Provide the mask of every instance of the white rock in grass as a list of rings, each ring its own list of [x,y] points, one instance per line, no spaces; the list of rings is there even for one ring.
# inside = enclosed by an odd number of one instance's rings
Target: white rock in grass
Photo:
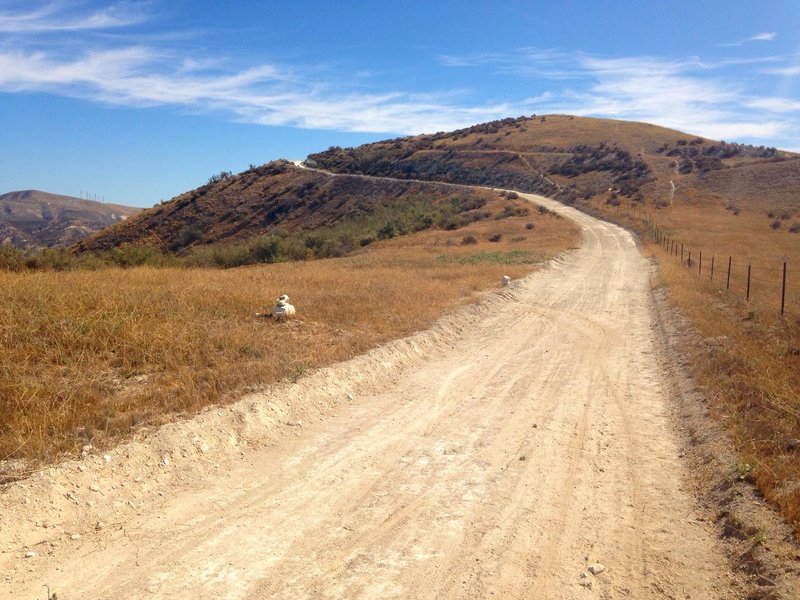
[[[273,318],[279,321],[288,319],[294,317],[296,313],[295,307],[289,303],[289,299],[287,295],[282,295],[277,299],[276,304],[272,311]]]

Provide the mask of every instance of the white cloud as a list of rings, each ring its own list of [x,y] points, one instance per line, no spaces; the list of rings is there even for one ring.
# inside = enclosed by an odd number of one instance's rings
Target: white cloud
[[[143,21],[145,12],[141,3],[119,3],[105,9],[83,14],[67,11],[64,4],[50,3],[28,12],[0,16],[0,31],[9,32],[16,43],[0,45],[0,92],[40,91],[109,104],[137,107],[172,105],[195,111],[216,111],[241,122],[360,132],[413,133],[455,129],[478,122],[522,114],[552,112],[647,121],[714,138],[735,139],[771,139],[799,129],[791,114],[797,111],[797,102],[764,96],[720,75],[728,67],[786,60],[780,57],[704,61],[697,58],[675,59],[641,56],[613,58],[527,47],[503,53],[476,53],[464,56],[443,55],[436,58],[442,68],[485,69],[512,76],[549,88],[534,97],[469,103],[466,95],[436,93],[420,94],[399,90],[361,91],[359,78],[341,77],[306,66],[289,68],[269,63],[235,69],[221,56],[197,56],[152,39],[147,43],[132,43],[128,36],[104,37],[77,44],[57,42],[63,37],[68,42],[80,32],[119,28]],[[800,74],[796,67],[775,67],[773,72]],[[761,33],[751,39],[773,40],[773,33]],[[42,38],[50,43],[40,46]]]
[[[739,41],[728,43],[719,44],[719,46],[724,47],[735,47],[742,46],[750,42],[769,41],[774,41],[777,37],[777,32],[762,32],[757,34]]]
[[[61,2],[51,1],[24,12],[0,14],[0,32],[9,33],[14,43],[0,43],[0,92],[39,91],[109,104],[136,107],[171,105],[194,111],[216,111],[243,122],[364,132],[415,133],[450,129],[506,116],[519,107],[510,103],[490,102],[474,105],[459,103],[453,94],[415,94],[401,91],[359,92],[352,77],[320,76],[318,68],[308,66],[287,68],[271,64],[259,64],[236,69],[223,57],[195,56],[189,51],[179,55],[169,43],[162,43],[170,34],[125,35],[80,38],[80,44],[73,43],[79,33],[103,32],[110,28],[121,28],[143,22],[147,18],[144,2],[120,2],[103,9],[80,13]],[[136,39],[149,41],[136,44]]]
[[[571,55],[562,54],[528,53],[516,51],[502,58],[496,57],[492,63],[498,71],[514,70],[519,76],[533,79],[572,80],[569,88],[551,88],[549,98],[540,102],[533,112],[555,112],[649,122],[716,139],[746,139],[754,141],[793,138],[799,124],[787,115],[795,110],[790,102],[760,97],[760,91],[745,87],[746,78],[728,79],[722,73],[732,66],[747,68],[752,65],[785,61],[787,57],[729,58],[710,60],[691,58],[681,60],[642,56],[611,58],[579,53]],[[790,139],[789,144],[798,144]]]
[[[224,71],[219,63],[194,62],[169,56],[147,47],[131,47],[120,49],[90,52],[71,60],[63,60],[42,52],[0,52],[0,91],[44,91],[117,105],[135,106],[174,105],[199,110],[224,111],[243,121],[267,125],[282,125],[364,132],[414,133],[452,129],[477,122],[504,117],[517,108],[510,103],[497,103],[474,106],[460,106],[439,95],[418,95],[399,92],[338,94],[317,82],[304,80],[296,74],[271,65],[262,65],[240,71]]]
[[[800,101],[776,97],[765,97],[763,98],[756,98],[746,102],[747,106],[758,109],[765,110],[770,112],[783,113],[800,112]]]
[[[786,77],[794,77],[800,75],[800,65],[794,65],[792,66],[775,68],[769,69],[765,69],[763,73],[772,75],[776,75]]]
[[[722,79],[694,74],[691,63],[680,63],[633,59],[625,62],[620,69],[617,61],[592,60],[583,62],[591,70],[596,81],[591,85],[589,93],[578,98],[579,102],[575,108],[578,113],[650,122],[717,139],[772,139],[791,132],[791,124],[782,118],[771,118],[772,109],[755,112],[751,109],[755,106],[745,90]],[[761,108],[768,109],[765,103]]]
[[[122,2],[85,14],[72,15],[68,13],[63,3],[50,2],[28,12],[12,13],[0,13],[0,32],[28,34],[48,32],[59,32],[97,30],[125,27],[140,23],[146,20],[142,4],[134,2]]]

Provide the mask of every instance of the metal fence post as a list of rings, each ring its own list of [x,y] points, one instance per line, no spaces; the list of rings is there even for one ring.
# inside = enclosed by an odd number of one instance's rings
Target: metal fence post
[[[787,263],[788,262],[784,261],[783,266],[782,288],[781,297],[781,316],[784,316],[785,302],[786,281],[787,267]]]
[[[749,303],[750,293],[751,271],[751,264],[748,264],[747,277],[747,282],[746,299]]]
[[[733,257],[729,256],[727,275],[726,290],[729,290],[730,284],[731,266],[732,262],[732,258]]]

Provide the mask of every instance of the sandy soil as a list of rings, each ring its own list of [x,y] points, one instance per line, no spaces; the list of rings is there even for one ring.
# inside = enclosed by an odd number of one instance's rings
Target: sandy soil
[[[708,598],[739,598],[713,526],[701,517],[668,413],[670,386],[655,337],[650,294],[650,267],[625,231],[544,199],[537,200],[583,226],[583,246],[473,307],[444,318],[434,328],[300,380],[246,398],[232,408],[210,410],[189,421],[170,425],[101,457],[93,453],[2,489],[0,502],[0,598],[46,598],[45,584],[63,600],[83,598]]]

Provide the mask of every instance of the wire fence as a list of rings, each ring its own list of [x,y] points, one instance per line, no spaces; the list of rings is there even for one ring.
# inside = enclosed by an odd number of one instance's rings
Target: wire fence
[[[757,300],[759,306],[778,312],[782,318],[789,312],[796,313],[800,307],[800,269],[790,268],[788,257],[773,260],[776,266],[768,266],[769,260],[765,259],[756,263],[751,259],[745,259],[729,254],[721,254],[691,246],[673,237],[653,224],[648,233],[667,255],[680,262],[682,266],[694,272],[699,279],[704,280],[713,287],[739,296],[749,303]]]

